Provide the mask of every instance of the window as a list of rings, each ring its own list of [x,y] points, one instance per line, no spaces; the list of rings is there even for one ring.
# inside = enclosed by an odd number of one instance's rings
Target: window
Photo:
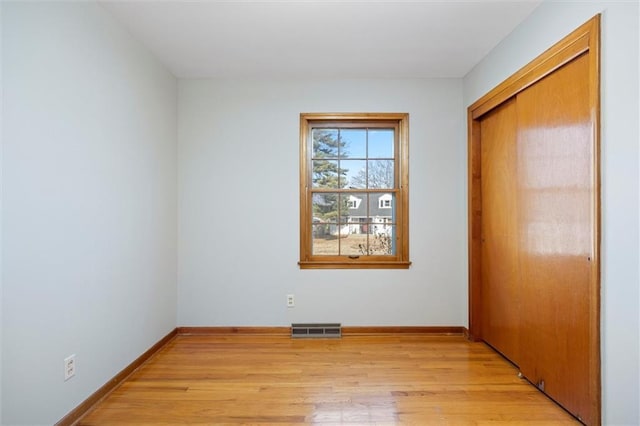
[[[300,268],[409,268],[408,244],[408,114],[382,113],[348,114],[301,114],[300,180]]]
[[[349,198],[347,202],[347,207],[350,209],[358,209],[362,200],[358,198],[353,196],[349,196]]]
[[[382,209],[387,209],[391,208],[391,204],[392,196],[391,194],[385,194],[380,197],[379,198],[379,208]]]

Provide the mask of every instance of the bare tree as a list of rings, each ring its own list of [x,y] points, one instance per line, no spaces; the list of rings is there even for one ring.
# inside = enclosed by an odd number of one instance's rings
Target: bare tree
[[[389,188],[393,188],[394,182],[394,164],[393,160],[375,160],[373,161],[369,161],[368,170],[364,169],[359,170],[358,173],[351,178],[351,186],[358,188],[380,189]]]

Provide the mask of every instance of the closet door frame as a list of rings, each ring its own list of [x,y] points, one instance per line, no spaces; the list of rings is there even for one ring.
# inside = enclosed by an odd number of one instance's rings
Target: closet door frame
[[[469,273],[469,339],[473,341],[483,341],[482,319],[483,311],[481,241],[482,230],[481,155],[482,136],[480,130],[480,122],[483,116],[535,83],[564,65],[585,53],[589,53],[589,107],[593,145],[592,184],[593,190],[591,206],[592,210],[592,236],[591,247],[592,257],[588,298],[590,310],[589,321],[590,348],[591,358],[589,362],[590,398],[600,419],[601,394],[600,345],[600,169],[600,15],[596,15],[482,97],[468,108],[468,227]]]

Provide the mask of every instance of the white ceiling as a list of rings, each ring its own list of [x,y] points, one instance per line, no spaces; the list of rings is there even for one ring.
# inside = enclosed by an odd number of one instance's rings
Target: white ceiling
[[[328,78],[416,78],[463,77],[495,46],[536,8],[542,1],[455,1],[344,1],[328,0],[230,1],[150,0],[146,1],[108,0],[100,3],[120,21],[160,59],[179,78],[227,77]]]

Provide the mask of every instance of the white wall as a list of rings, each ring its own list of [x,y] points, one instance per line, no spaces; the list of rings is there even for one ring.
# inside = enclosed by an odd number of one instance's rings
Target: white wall
[[[4,142],[3,177],[4,190],[3,243],[3,423],[8,424],[53,424],[176,326],[176,188],[177,82],[97,4],[81,2],[51,3],[4,2],[2,15],[4,114]],[[77,376],[63,382],[63,358],[73,353],[77,354]]]
[[[466,178],[465,149],[465,125],[462,114],[462,80],[267,80],[263,81],[219,80],[179,81],[179,276],[178,323],[182,326],[286,326],[293,322],[337,321],[347,325],[442,325],[461,326],[467,324],[466,220],[464,183]],[[299,255],[299,113],[304,112],[408,112],[410,116],[410,254],[413,264],[409,270],[299,270]],[[286,309],[284,296],[290,292],[296,296],[296,308]]]
[[[2,241],[2,193],[3,181],[2,177],[3,173],[2,166],[3,138],[3,119],[2,108],[4,96],[3,97],[2,80],[2,44],[2,11],[3,5],[0,1],[0,242]],[[3,274],[2,263],[2,244],[0,243],[0,425],[2,422],[2,356],[3,349],[2,340],[3,342],[2,321],[3,316],[2,307],[2,303],[3,283],[2,278]]]
[[[553,2],[544,3],[522,24],[481,62],[464,80],[465,107],[469,105],[496,85],[595,14],[602,11],[602,131],[601,137],[602,179],[602,331],[603,420],[606,425],[640,425],[639,404],[639,345],[640,331],[638,318],[639,304],[639,273],[638,269],[639,249],[639,138],[638,119],[639,115],[638,22],[638,2]]]

